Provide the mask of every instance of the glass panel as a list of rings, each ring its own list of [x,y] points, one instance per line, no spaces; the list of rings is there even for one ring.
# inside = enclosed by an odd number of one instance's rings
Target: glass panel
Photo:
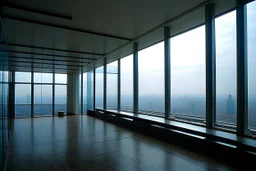
[[[191,121],[203,122],[205,118],[206,114],[206,94],[205,63],[205,25],[197,28],[180,35],[176,36],[171,39],[171,112],[173,117],[184,119]]]
[[[236,124],[236,65],[236,11],[234,11],[219,17],[215,19],[216,35],[216,119],[217,123],[222,123]]]
[[[58,111],[64,111],[66,115],[67,111],[67,86],[65,85],[55,85],[55,113],[54,111],[55,115],[56,115]]]
[[[8,82],[9,78],[9,73],[10,72],[6,71],[1,72],[3,73],[3,82]]]
[[[247,5],[247,19],[248,27],[247,25],[248,41],[248,99],[248,105],[249,103],[248,110],[248,125],[250,129],[252,129],[256,130],[256,82],[255,73],[256,75],[256,34],[255,32],[256,28],[256,24],[255,20],[256,16],[256,1],[253,1]]]
[[[87,95],[88,109],[93,110],[94,110],[94,99],[93,101],[94,93],[94,71],[91,71],[87,73]]]
[[[87,112],[87,73],[83,73],[83,114],[86,114]]]
[[[96,68],[96,76],[95,95],[96,93],[95,102],[96,100],[95,108],[98,108],[103,109],[103,87],[104,89],[103,84],[103,67],[98,67],[100,68]]]
[[[151,112],[158,115],[164,116],[164,43],[162,42],[145,49],[138,52],[138,56],[139,80],[139,111],[142,112],[147,112],[145,113]]]
[[[31,83],[31,73],[29,72],[15,72],[15,82],[18,82]]]
[[[15,117],[30,117],[31,115],[31,85],[29,84],[15,84]]]
[[[78,108],[78,113],[81,114],[82,103],[81,94],[82,93],[81,90],[81,79],[82,75],[83,74],[79,73],[78,86],[79,84],[78,95],[78,105],[79,103]]]
[[[118,70],[118,62],[116,61],[107,65],[107,109],[117,109],[117,88]]]
[[[55,74],[55,83],[66,84],[67,84],[67,74]]]
[[[34,73],[34,83],[52,83],[53,81],[53,74],[51,73]]]
[[[133,55],[128,55],[130,56],[125,57],[120,60],[120,73],[121,81],[120,85],[121,89],[121,107],[120,105],[121,110],[124,110],[133,111]]]
[[[52,114],[52,85],[34,85],[34,115],[35,117],[40,116],[51,116]]]

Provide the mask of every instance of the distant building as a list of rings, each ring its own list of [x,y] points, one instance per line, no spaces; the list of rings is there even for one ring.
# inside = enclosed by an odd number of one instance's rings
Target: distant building
[[[231,93],[228,97],[227,104],[227,114],[235,114],[234,107],[234,98],[233,100]]]

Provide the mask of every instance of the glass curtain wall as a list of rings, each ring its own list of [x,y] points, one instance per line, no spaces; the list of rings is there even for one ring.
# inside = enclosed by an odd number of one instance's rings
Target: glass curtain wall
[[[29,117],[33,114],[34,117],[51,116],[53,115],[53,104],[55,106],[54,112],[56,115],[57,111],[64,111],[66,114],[67,110],[67,74],[55,74],[55,82],[53,82],[53,73],[34,73],[34,83],[31,82],[31,72],[15,72],[15,117]],[[33,96],[34,108],[33,113],[31,113],[31,100],[32,84],[34,91],[34,98]],[[55,96],[53,97],[53,86],[55,86]],[[55,97],[55,104],[52,102]]]
[[[2,30],[2,26],[0,24],[0,39],[1,43],[0,48],[0,151],[1,149],[0,156],[0,169],[4,170],[5,162],[7,161],[9,138],[10,124],[11,120],[9,116],[9,112],[8,108],[9,104],[8,102],[9,84],[9,76],[10,72],[8,72],[8,51],[7,53],[8,48],[6,44],[5,45],[5,41]]]
[[[107,64],[107,109],[111,110],[117,109],[117,93],[118,73],[118,62],[117,61]]]
[[[144,113],[148,113],[157,115],[164,116],[164,61],[164,43],[162,42],[155,45],[149,47],[138,52],[138,61],[139,83],[139,112]]]
[[[57,112],[60,111],[64,111],[65,114],[67,114],[67,74],[55,74],[55,97],[54,95],[55,100],[54,115],[57,115]]]
[[[79,103],[78,108],[78,114],[81,114],[82,102],[82,97],[81,99],[82,95],[81,97],[82,91],[82,83],[81,85],[82,79],[82,75],[80,71],[79,76],[78,83],[79,87],[78,92],[78,105]]]
[[[87,73],[85,73],[87,72],[83,73],[83,114],[87,114],[87,109],[88,108],[87,104],[88,106],[87,101]]]
[[[87,108],[91,110],[94,110],[94,104],[95,106],[93,98],[94,96],[94,90],[95,92],[94,87],[94,70],[87,72],[87,101],[88,103]]]
[[[43,116],[52,116],[52,105],[53,107],[52,100],[53,96],[52,92],[53,80],[53,74],[51,73],[34,73],[34,117]]]
[[[41,85],[38,84],[34,85],[34,117],[48,116],[52,116],[52,97],[53,99],[52,92],[52,85]]]
[[[29,72],[15,72],[15,117],[30,117],[31,115],[31,73]]]
[[[103,109],[103,88],[104,90],[103,83],[103,67],[98,67],[100,68],[96,68],[95,73],[96,71],[95,75],[96,79],[95,77],[96,80],[95,87],[95,108]]]
[[[255,33],[256,27],[256,1],[250,2],[252,3],[247,4],[247,28],[248,52],[248,101],[248,126],[251,131],[252,129],[255,135],[256,132],[256,83],[256,76],[255,78],[256,70],[256,31]]]
[[[184,119],[197,122],[204,122],[206,115],[206,98],[205,57],[205,25],[197,28],[177,36],[171,38],[171,64],[170,62],[171,70],[171,116],[177,118]]]
[[[15,117],[30,117],[31,115],[31,84],[15,84]],[[23,91],[18,91],[21,90]]]
[[[216,32],[216,118],[217,124],[223,124],[233,126],[231,125],[236,125],[236,103],[237,95],[236,90],[237,92],[236,85],[237,78],[236,71],[237,67],[236,58],[236,11],[233,11],[217,18],[216,18],[215,22]]]
[[[130,56],[125,57],[120,60],[120,85],[121,91],[120,96],[121,102],[120,109],[126,111],[133,111],[133,55],[128,55]]]

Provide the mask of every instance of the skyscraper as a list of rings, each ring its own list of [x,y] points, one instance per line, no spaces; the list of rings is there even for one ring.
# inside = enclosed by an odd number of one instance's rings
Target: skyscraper
[[[234,109],[234,98],[233,100],[231,93],[228,97],[227,104],[226,108],[227,106],[227,114],[235,114]]]

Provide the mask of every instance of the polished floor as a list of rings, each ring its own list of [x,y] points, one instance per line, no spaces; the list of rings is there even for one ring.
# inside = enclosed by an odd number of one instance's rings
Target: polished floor
[[[194,153],[173,145],[124,129],[92,117],[78,115],[80,116],[67,116],[62,118],[52,117],[29,119],[16,119],[14,122],[14,127],[11,138],[11,144],[7,167],[7,171],[53,171],[57,170],[62,171],[80,171],[84,170],[89,171],[162,171],[192,171],[235,170],[233,168],[217,161]]]

